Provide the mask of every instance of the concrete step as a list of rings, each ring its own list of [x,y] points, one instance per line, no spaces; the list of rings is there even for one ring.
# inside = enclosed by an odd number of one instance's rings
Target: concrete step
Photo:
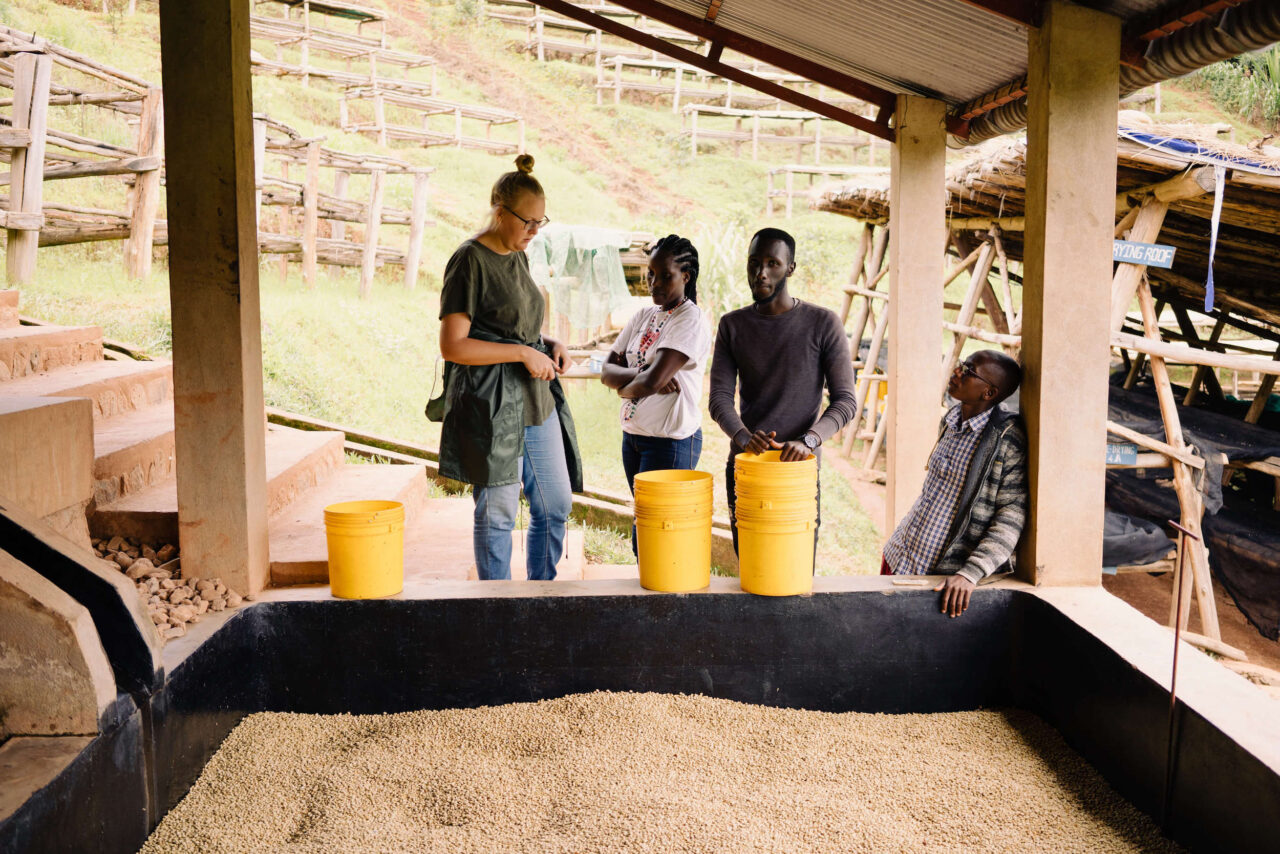
[[[19,292],[15,290],[0,290],[0,329],[11,328],[19,325]]]
[[[329,431],[303,431],[274,426],[269,428],[266,437],[267,506],[270,519],[276,517],[304,491],[321,483],[333,474],[343,462],[343,434]],[[145,489],[96,506],[90,516],[90,531],[97,537],[118,535],[144,539],[150,542],[178,542],[176,483],[172,477]]]
[[[421,528],[430,528],[424,513],[428,500],[429,488],[425,467],[413,465],[344,464],[335,475],[323,484],[302,494],[270,525],[271,585],[328,584],[327,545],[323,512],[326,506],[339,502],[362,500],[394,500],[405,505],[406,544],[420,542],[429,543],[430,539],[416,536]]]
[[[164,403],[172,399],[172,365],[162,361],[103,361],[87,362],[13,379],[0,386],[0,394],[58,397],[85,397],[93,401],[94,420],[100,420]]]
[[[47,326],[14,326],[0,329],[0,382],[31,374],[86,362],[103,360],[102,329],[96,326],[76,327]]]
[[[174,454],[173,411],[171,406],[160,405],[129,412],[117,417],[94,421],[94,501],[99,508],[130,495],[138,493],[172,478],[174,473]]]

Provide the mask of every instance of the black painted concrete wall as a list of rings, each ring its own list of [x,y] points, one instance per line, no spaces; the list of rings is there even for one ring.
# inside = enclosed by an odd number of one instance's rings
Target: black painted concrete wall
[[[927,592],[828,593],[780,599],[731,594],[499,598],[255,604],[238,614],[169,675],[161,689],[93,744],[69,771],[0,827],[0,851],[135,851],[155,823],[180,800],[226,735],[245,714],[258,711],[369,713],[523,702],[600,689],[695,693],[755,703],[829,711],[938,712],[1022,705],[1046,718],[1127,797],[1158,818],[1164,769],[1164,716],[1168,694],[1101,642],[1034,595],[1007,590],[979,590],[965,616],[954,621],[938,613],[937,596]],[[1174,838],[1207,850],[1270,851],[1280,834],[1280,778],[1197,716],[1185,714]]]

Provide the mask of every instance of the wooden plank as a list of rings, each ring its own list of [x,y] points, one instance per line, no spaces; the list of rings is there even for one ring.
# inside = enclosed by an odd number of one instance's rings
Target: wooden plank
[[[379,169],[370,174],[371,185],[368,212],[368,219],[366,223],[359,289],[360,298],[366,298],[370,294],[377,263],[377,244],[381,221],[381,213],[384,190],[384,173]]]
[[[38,231],[44,226],[45,218],[43,213],[31,213],[19,211],[0,211],[0,227],[14,231]]]
[[[139,173],[134,186],[131,202],[131,222],[130,235],[124,246],[124,260],[126,273],[132,280],[145,279],[150,273],[152,262],[154,230],[159,208],[161,172],[158,168]],[[155,87],[148,92],[142,103],[137,140],[137,149],[140,157],[161,159],[163,150],[163,94],[161,89]]]
[[[31,138],[31,133],[29,129],[24,127],[20,128],[0,127],[0,148],[12,149],[15,148],[25,148],[30,144]]]
[[[81,163],[64,166],[45,168],[44,181],[69,179],[96,176],[105,176],[131,174],[158,173],[162,170],[163,158],[159,156],[142,156],[103,161]],[[0,176],[0,185],[8,183],[7,176]]]
[[[12,149],[11,173],[10,210],[21,213],[42,214],[43,165],[46,140],[48,100],[52,61],[48,55],[24,53],[13,58],[14,90],[15,103],[10,126],[30,131],[31,139],[26,149]],[[34,279],[39,241],[39,232],[27,230],[8,230],[7,235],[7,280],[10,285],[24,284]]]

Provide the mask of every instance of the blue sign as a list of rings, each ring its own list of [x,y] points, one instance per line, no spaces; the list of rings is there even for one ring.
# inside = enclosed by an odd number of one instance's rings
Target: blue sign
[[[1166,269],[1172,266],[1176,249],[1172,246],[1119,240],[1113,240],[1113,261],[1120,262],[1138,264]]]
[[[1106,448],[1106,465],[1129,466],[1136,466],[1138,453],[1138,446],[1133,443],[1107,443]]]

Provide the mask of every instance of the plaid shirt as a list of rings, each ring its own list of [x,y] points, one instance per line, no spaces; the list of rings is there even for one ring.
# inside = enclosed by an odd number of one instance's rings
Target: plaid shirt
[[[895,574],[929,574],[938,562],[946,545],[970,463],[982,433],[994,410],[990,409],[963,422],[960,418],[960,406],[956,405],[945,415],[945,428],[929,459],[926,476],[921,494],[907,515],[894,531],[884,548],[884,558]]]

